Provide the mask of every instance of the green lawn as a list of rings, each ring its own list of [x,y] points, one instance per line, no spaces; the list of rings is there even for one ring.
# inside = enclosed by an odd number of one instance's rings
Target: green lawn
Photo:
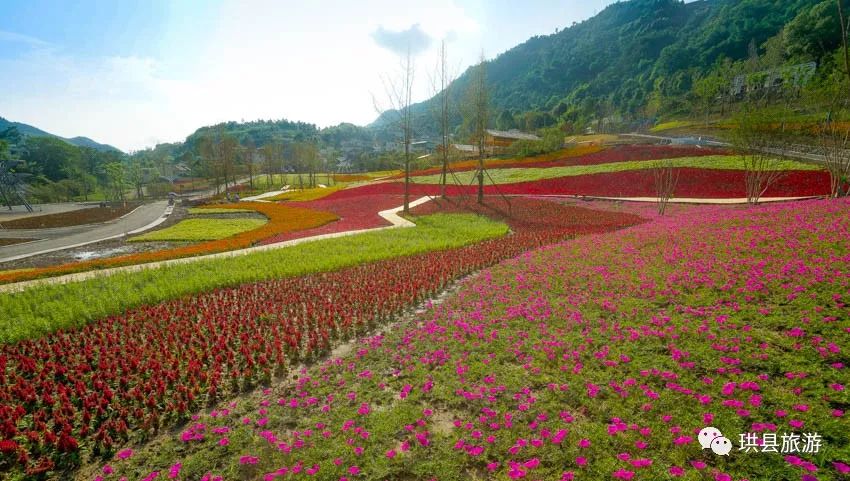
[[[533,181],[563,177],[605,173],[609,173],[652,168],[656,163],[651,160],[640,160],[592,165],[570,166],[542,168],[520,168],[488,169],[489,173],[497,184],[504,184]],[[689,157],[669,159],[674,167],[688,167],[692,168],[744,170],[743,161],[740,156],[705,156],[703,157]],[[773,170],[820,170],[820,166],[789,160],[776,160],[773,166]],[[439,174],[411,177],[412,182],[424,184],[438,184],[440,180]],[[473,171],[456,172],[460,182],[468,183],[472,182]]]
[[[697,121],[685,120],[674,120],[670,121],[661,123],[650,129],[650,132],[656,133],[679,128],[684,128],[691,127],[701,124]]]
[[[189,208],[187,212],[191,215],[221,214],[248,213],[255,212],[249,209],[237,209],[215,208]]]
[[[290,247],[238,256],[200,261],[101,277],[73,283],[37,286],[22,292],[3,294],[0,298],[0,344],[38,337],[61,328],[74,328],[136,306],[161,302],[204,291],[251,282],[332,270],[372,261],[462,246],[505,235],[509,230],[505,224],[472,214],[437,214],[415,218],[416,227],[369,232],[352,236],[308,242]]]
[[[129,239],[130,242],[173,241],[185,241],[189,242],[224,239],[245,231],[256,229],[267,223],[267,219],[219,219],[199,218],[183,220],[173,226],[160,230],[154,231]]]

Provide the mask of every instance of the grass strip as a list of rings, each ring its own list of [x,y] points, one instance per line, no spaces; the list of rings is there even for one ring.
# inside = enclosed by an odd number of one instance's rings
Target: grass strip
[[[162,241],[177,242],[184,241],[188,242],[223,239],[247,231],[258,228],[267,223],[267,219],[201,219],[185,219],[170,227],[148,233],[129,239],[130,242],[143,242]]]
[[[650,169],[655,166],[655,161],[651,160],[632,161],[600,164],[541,168],[516,168],[494,169],[487,170],[489,174],[497,184],[505,184],[535,181],[554,178],[618,172],[635,170]],[[688,157],[669,159],[673,167],[730,170],[745,170],[743,162],[740,156],[719,156]],[[773,163],[772,170],[820,170],[821,166],[789,160],[777,160]],[[412,177],[413,182],[424,184],[439,184],[440,176],[436,174],[432,175]],[[469,184],[475,171],[457,172],[456,176],[463,183]]]

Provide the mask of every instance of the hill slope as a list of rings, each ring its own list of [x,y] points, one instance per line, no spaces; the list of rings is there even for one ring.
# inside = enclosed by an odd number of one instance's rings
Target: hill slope
[[[675,0],[633,0],[612,4],[594,17],[553,34],[534,37],[487,62],[487,77],[491,90],[492,118],[496,120],[505,110],[516,114],[531,110],[548,112],[567,121],[616,113],[632,116],[640,116],[655,91],[667,96],[683,94],[690,89],[693,76],[710,68],[719,59],[724,57],[734,60],[746,58],[751,44],[760,46],[799,14],[817,4],[822,0],[703,0],[687,3]],[[455,103],[459,102],[469,83],[472,71],[468,70],[451,85],[450,91]],[[420,117],[425,130],[430,130],[431,105],[435,98],[415,105],[414,110]],[[385,123],[380,117],[372,126],[378,127]]]
[[[14,127],[25,137],[53,137],[58,138],[78,147],[86,147],[93,148],[99,151],[112,151],[121,152],[120,149],[107,144],[101,144],[87,137],[78,136],[71,138],[65,138],[42,130],[36,127],[23,123],[10,121],[0,116],[0,132],[10,127]]]

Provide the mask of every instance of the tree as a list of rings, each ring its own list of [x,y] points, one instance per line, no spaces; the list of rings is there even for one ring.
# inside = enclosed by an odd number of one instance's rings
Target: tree
[[[770,129],[769,119],[764,119],[751,112],[746,111],[738,116],[733,134],[733,143],[742,159],[745,172],[745,186],[747,201],[750,205],[756,205],[767,190],[785,174],[776,164],[776,159],[786,156],[788,140],[783,133]]]
[[[658,201],[658,211],[659,215],[664,215],[669,201],[673,196],[678,182],[679,173],[674,167],[672,159],[655,160],[651,170],[653,175],[654,185]]]
[[[221,178],[222,171],[221,167],[219,147],[218,143],[210,133],[199,138],[196,144],[201,161],[202,169],[207,179],[213,182],[216,194],[220,194]]]
[[[841,187],[850,181],[850,129],[838,122],[827,120],[819,126],[819,140],[826,168],[830,175],[831,197],[838,197],[848,192],[841,193]]]
[[[434,113],[439,127],[441,150],[440,194],[442,198],[446,198],[446,188],[450,155],[451,133],[451,126],[450,122],[452,110],[451,105],[450,87],[454,80],[454,75],[449,70],[445,39],[441,44],[437,68],[432,83],[432,89],[434,93],[434,97],[438,99]]]
[[[238,142],[234,136],[227,133],[222,133],[218,145],[218,149],[221,174],[224,180],[225,192],[229,192],[229,180],[232,178],[234,186],[236,182],[235,175],[235,165],[238,153]]]
[[[124,194],[126,181],[124,175],[125,173],[123,164],[119,162],[110,162],[103,167],[105,171],[108,184],[108,195],[109,199],[115,202],[125,202]]]
[[[271,185],[273,181],[273,173],[278,170],[283,156],[283,144],[279,139],[275,139],[264,145],[260,150],[263,160],[263,169],[268,179],[268,185]]]
[[[850,81],[850,48],[848,48],[848,26],[843,7],[843,0],[836,0],[839,21],[841,29],[841,42],[844,61],[845,73],[847,77]]]
[[[252,190],[254,187],[254,179],[253,181],[255,166],[255,158],[257,151],[256,144],[251,136],[247,136],[244,140],[240,155],[243,165],[245,165],[249,178],[249,185]]]
[[[319,167],[319,159],[318,150],[315,144],[309,141],[299,141],[292,144],[289,150],[292,162],[298,174],[299,184],[300,189],[304,188],[303,174],[307,172],[307,187],[315,187],[315,173]]]
[[[466,95],[463,111],[463,118],[464,126],[473,142],[478,147],[478,169],[476,173],[478,185],[477,202],[482,205],[484,194],[484,161],[486,150],[486,139],[489,120],[489,90],[487,84],[485,59],[482,52],[479,63],[475,66]]]
[[[790,57],[802,60],[814,60],[819,62],[824,57],[830,54],[837,48],[841,46],[841,25],[833,0],[827,0],[803,11],[787,24],[785,28],[787,35],[787,51]]]
[[[504,108],[497,119],[496,124],[497,128],[501,130],[509,130],[517,128],[516,122],[513,115],[510,110]]]
[[[143,156],[131,156],[126,169],[123,173],[126,177],[126,179],[134,188],[136,192],[136,199],[141,200],[144,198],[144,186],[146,182],[146,168]]]
[[[408,46],[406,55],[401,58],[400,70],[395,77],[391,78],[386,76],[382,77],[385,95],[389,106],[389,110],[383,109],[373,95],[373,103],[377,112],[383,117],[389,116],[393,117],[392,122],[402,138],[404,155],[403,161],[404,169],[404,191],[403,210],[404,214],[409,214],[410,186],[411,144],[413,136],[413,113],[411,109],[415,71],[414,59]]]
[[[716,102],[719,95],[721,95],[722,89],[728,85],[729,79],[724,78],[717,70],[713,69],[711,71],[697,78],[693,85],[693,93],[696,97],[701,108],[704,113],[704,122],[707,127],[711,110]]]
[[[53,137],[27,137],[23,158],[33,174],[40,175],[49,180],[54,182],[64,179],[73,168],[80,160],[80,152],[78,148],[60,139]]]

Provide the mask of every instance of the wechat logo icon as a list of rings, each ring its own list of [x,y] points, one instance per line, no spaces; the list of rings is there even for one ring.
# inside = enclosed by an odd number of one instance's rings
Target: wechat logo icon
[[[732,449],[732,444],[730,440],[722,435],[719,429],[710,426],[702,429],[698,435],[698,441],[703,449],[711,449],[716,455],[727,456]]]

